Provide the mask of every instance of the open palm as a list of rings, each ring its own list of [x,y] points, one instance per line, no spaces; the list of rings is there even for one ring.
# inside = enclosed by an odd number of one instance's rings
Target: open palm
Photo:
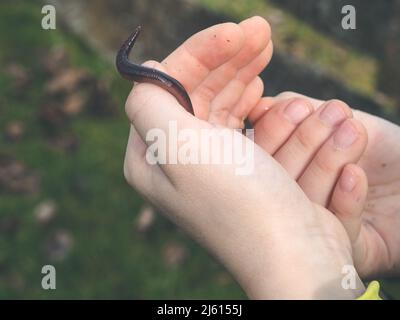
[[[153,62],[147,62],[146,64],[163,70],[180,81],[188,92],[192,101],[196,117],[217,125],[221,125],[233,128],[242,127],[244,119],[248,113],[259,101],[263,93],[263,82],[258,76],[271,59],[273,49],[270,34],[270,28],[266,20],[256,16],[243,21],[239,24],[227,23],[217,25],[202,31],[191,37],[165,59],[161,65]]]

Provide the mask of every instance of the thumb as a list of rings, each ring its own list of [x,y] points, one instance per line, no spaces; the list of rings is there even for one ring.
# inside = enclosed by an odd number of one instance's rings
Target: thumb
[[[368,190],[368,182],[367,177],[363,169],[357,165],[353,164],[347,164],[344,168],[334,189],[330,205],[330,209],[337,217],[340,220],[347,232],[354,251],[353,256],[355,262],[359,261],[362,255],[364,246],[360,242],[360,238],[362,227],[362,217]]]
[[[147,133],[151,129],[156,128],[167,131],[169,126],[170,121],[176,121],[178,126],[189,127],[197,122],[195,117],[188,113],[178,102],[173,95],[156,85],[147,83],[139,83],[134,86],[129,95],[126,102],[125,109],[128,118],[144,141]],[[148,61],[142,65],[147,67],[154,68],[162,72],[166,72],[165,68],[159,63],[155,61]]]

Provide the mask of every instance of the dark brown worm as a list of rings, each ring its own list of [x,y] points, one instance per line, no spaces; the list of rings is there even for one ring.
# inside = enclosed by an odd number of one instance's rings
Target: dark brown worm
[[[116,59],[116,66],[119,73],[126,79],[140,83],[142,82],[154,84],[166,90],[174,96],[177,100],[186,110],[192,114],[194,113],[190,98],[187,92],[181,83],[172,77],[163,72],[159,71],[155,69],[135,64],[129,61],[129,54],[134,45],[137,38],[141,30],[141,26],[138,26],[136,29],[123,44],[119,50]]]

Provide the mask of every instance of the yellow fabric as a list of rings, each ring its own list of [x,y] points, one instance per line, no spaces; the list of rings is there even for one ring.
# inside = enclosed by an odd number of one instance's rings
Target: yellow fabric
[[[356,299],[359,300],[382,300],[382,299],[379,295],[380,286],[379,282],[375,281],[372,281],[368,286],[368,287],[364,294],[358,298]]]

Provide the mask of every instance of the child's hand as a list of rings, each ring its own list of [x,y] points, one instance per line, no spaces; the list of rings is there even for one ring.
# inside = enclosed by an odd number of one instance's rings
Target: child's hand
[[[398,182],[396,187],[396,162],[389,161],[398,153],[397,164],[400,158],[400,144],[394,140],[395,133],[400,134],[400,128],[382,119],[355,110],[356,119],[352,118],[352,110],[342,102],[336,101],[325,102],[294,94],[288,94],[272,98],[264,98],[250,116],[255,126],[255,140],[280,163],[299,184],[310,199],[326,207],[336,214],[347,230],[352,243],[355,264],[361,275],[368,278],[381,274],[399,272],[395,262],[400,260],[398,230],[399,216],[395,209],[398,205],[400,188]],[[340,118],[334,127],[328,126],[319,119],[328,106],[338,108],[328,119]],[[370,140],[365,153],[363,153],[367,143],[366,131],[361,124],[365,124]],[[390,165],[392,171],[391,176],[386,174],[384,168]],[[357,137],[351,145],[353,128]],[[364,167],[368,176],[376,182],[367,181]],[[289,118],[283,111],[289,109]],[[368,182],[372,189],[368,194]],[[375,185],[378,180],[383,184]],[[391,149],[385,146],[391,143]],[[379,164],[385,162],[385,167]],[[342,147],[336,145],[342,143]],[[376,155],[380,152],[381,156]]]

